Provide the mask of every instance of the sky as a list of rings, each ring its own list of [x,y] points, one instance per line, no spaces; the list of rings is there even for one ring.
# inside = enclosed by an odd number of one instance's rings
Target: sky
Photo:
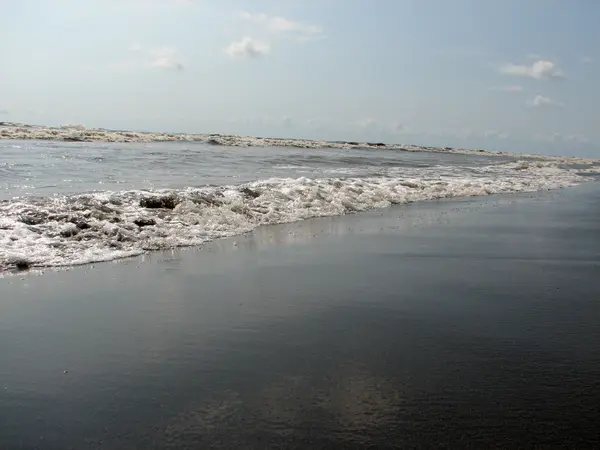
[[[49,125],[80,124],[87,126],[135,130],[234,134],[340,140],[357,140],[600,157],[600,0],[119,0],[0,0],[0,120]]]

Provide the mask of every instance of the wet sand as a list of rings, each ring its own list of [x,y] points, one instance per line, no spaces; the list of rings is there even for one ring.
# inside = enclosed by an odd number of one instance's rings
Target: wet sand
[[[200,249],[182,249],[111,263],[0,278],[0,449],[11,449],[374,448],[600,448],[600,233],[600,187],[594,182],[575,188],[542,194],[416,203],[363,214],[261,228],[245,236],[213,242]]]

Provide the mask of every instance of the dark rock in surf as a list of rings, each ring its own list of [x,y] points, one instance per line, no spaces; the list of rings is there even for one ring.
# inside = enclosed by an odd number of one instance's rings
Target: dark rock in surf
[[[151,226],[156,225],[156,221],[154,219],[148,218],[139,218],[133,221],[133,223],[139,227],[141,228],[147,226]]]
[[[141,198],[140,202],[140,206],[145,208],[152,209],[174,209],[179,202],[175,196],[170,195],[170,196],[159,197],[157,196]]]
[[[18,270],[25,270],[29,269],[31,265],[30,262],[24,259],[18,259],[13,262],[13,263]]]
[[[79,232],[80,230],[75,226],[76,227],[71,226],[67,226],[67,227],[60,231],[60,235],[63,237],[67,238],[76,236]]]
[[[27,225],[38,225],[47,221],[48,219],[48,214],[41,212],[33,212],[33,213],[21,215],[19,220]]]
[[[367,143],[367,145],[377,147],[384,147],[387,145],[384,143]]]
[[[246,187],[245,187],[241,189],[240,188],[240,192],[251,198],[256,198],[260,196],[261,194],[258,192]]]
[[[69,220],[69,222],[74,224],[76,226],[78,230],[85,230],[91,228],[91,225],[80,218],[76,217],[74,217]]]

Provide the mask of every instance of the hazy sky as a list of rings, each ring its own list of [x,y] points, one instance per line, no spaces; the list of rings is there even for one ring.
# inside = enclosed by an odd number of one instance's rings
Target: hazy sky
[[[0,120],[45,124],[83,124],[87,126],[168,131],[203,132],[395,142],[600,156],[600,0],[121,0],[0,0]]]

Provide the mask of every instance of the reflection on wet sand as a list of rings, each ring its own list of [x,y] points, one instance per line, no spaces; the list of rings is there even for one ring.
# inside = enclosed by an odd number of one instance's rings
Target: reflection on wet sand
[[[395,418],[402,400],[403,393],[393,380],[366,373],[363,369],[348,366],[324,379],[316,379],[306,375],[279,375],[268,384],[246,395],[228,390],[221,392],[217,398],[195,405],[171,420],[161,433],[161,444],[172,445],[174,449],[183,442],[213,443],[227,441],[231,446],[231,439],[235,433],[236,445],[261,440],[268,442],[276,442],[280,439],[289,442],[300,442],[307,439],[307,435],[315,435],[340,445],[349,444],[355,445],[372,443],[375,436],[383,436],[394,428]]]

